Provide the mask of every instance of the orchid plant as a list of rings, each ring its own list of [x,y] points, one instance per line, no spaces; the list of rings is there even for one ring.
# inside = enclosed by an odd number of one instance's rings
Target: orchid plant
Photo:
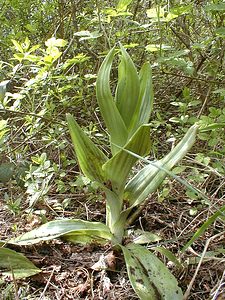
[[[66,116],[70,133],[80,168],[85,176],[98,183],[105,196],[106,208],[106,224],[76,219],[64,219],[51,221],[39,227],[12,240],[13,244],[26,245],[61,237],[70,241],[84,244],[94,242],[111,242],[113,248],[120,249],[123,253],[129,278],[136,293],[141,300],[170,299],[179,300],[183,298],[182,293],[175,278],[155,254],[142,245],[138,244],[138,239],[126,244],[125,239],[127,227],[127,221],[138,207],[142,204],[151,193],[155,192],[177,162],[183,158],[194,143],[198,129],[198,125],[193,125],[187,132],[181,141],[162,159],[152,162],[144,158],[149,154],[151,147],[151,140],[149,119],[153,108],[153,87],[150,63],[144,63],[139,73],[125,48],[121,44],[119,49],[112,48],[104,59],[99,71],[96,84],[97,99],[101,114],[109,134],[111,155],[109,157],[94,144],[92,140],[88,137],[71,114]],[[118,69],[118,81],[114,97],[110,88],[110,76],[113,60],[119,52],[120,58]],[[141,159],[147,163],[133,176],[133,166]]]

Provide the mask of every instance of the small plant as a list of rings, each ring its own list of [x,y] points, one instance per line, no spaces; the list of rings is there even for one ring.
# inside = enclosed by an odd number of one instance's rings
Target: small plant
[[[140,299],[182,299],[182,293],[175,278],[157,256],[144,247],[133,242],[126,244],[124,240],[127,221],[131,219],[136,209],[140,206],[150,193],[154,193],[176,163],[182,159],[194,143],[198,129],[198,125],[193,125],[187,132],[181,141],[161,160],[152,162],[145,160],[148,164],[132,177],[131,171],[136,162],[144,157],[149,153],[151,145],[149,120],[153,105],[153,90],[150,63],[145,63],[142,67],[139,74],[126,50],[120,44],[120,62],[118,70],[118,82],[114,98],[110,89],[110,73],[114,56],[118,52],[115,48],[111,49],[103,62],[99,71],[96,84],[98,104],[110,137],[111,157],[107,157],[92,141],[83,131],[71,114],[66,115],[70,132],[80,167],[85,176],[91,180],[97,182],[105,195],[106,207],[106,224],[81,220],[58,220],[52,221],[9,242],[21,245],[33,244],[42,241],[60,237],[73,242],[84,243],[110,241],[115,249],[122,250],[125,260],[130,281]]]

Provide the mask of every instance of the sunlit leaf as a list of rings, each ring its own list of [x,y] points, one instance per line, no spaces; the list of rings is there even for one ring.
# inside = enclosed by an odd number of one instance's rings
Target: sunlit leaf
[[[171,50],[172,48],[171,46],[162,44],[163,45],[157,44],[149,44],[145,47],[146,51],[152,52],[156,52],[161,50],[159,49],[164,50]]]
[[[25,52],[24,51],[22,47],[16,40],[12,39],[11,40],[16,50],[20,52],[21,53]]]
[[[196,136],[198,129],[198,125],[193,125],[187,132],[183,138],[171,152],[162,159],[153,163],[155,164],[150,164],[145,167],[134,176],[128,183],[125,188],[125,193],[124,197],[129,200],[130,204],[134,206],[139,204],[151,193],[156,191],[156,190],[168,174],[164,170],[160,169],[161,167],[165,169],[170,171],[176,163],[180,161],[186,154],[193,145],[195,141]]]
[[[66,237],[75,235],[75,237],[79,235],[84,235],[103,238],[103,239],[110,240],[112,239],[112,235],[108,227],[102,223],[98,222],[93,222],[85,221],[77,219],[64,219],[60,220],[57,220],[46,223],[35,229],[7,242],[10,244],[24,245],[35,244],[44,241],[50,240],[61,237],[65,236]]]
[[[134,0],[119,0],[119,1],[116,8],[118,11],[124,11],[128,8],[126,7]]]
[[[204,132],[213,130],[221,128],[222,129],[224,129],[225,127],[225,123],[212,123],[209,125],[204,127],[204,126],[198,130],[201,132]]]
[[[53,37],[49,39],[45,42],[45,44],[48,48],[55,47],[64,47],[67,43],[67,41],[62,39],[57,39],[54,37]]]
[[[163,17],[165,12],[164,8],[162,7],[157,7],[159,8],[153,7],[155,8],[147,9],[146,12],[148,17],[152,19],[156,19],[159,17],[157,16],[162,17]]]

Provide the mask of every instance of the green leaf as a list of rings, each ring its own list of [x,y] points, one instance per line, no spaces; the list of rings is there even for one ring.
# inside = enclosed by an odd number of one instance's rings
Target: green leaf
[[[107,161],[107,157],[104,154],[91,140],[88,136],[84,134],[84,133],[73,117],[69,114],[66,116],[70,132],[75,150],[80,166],[83,172],[86,176],[92,180],[97,181],[103,183],[105,179],[104,173],[102,169],[102,165]]]
[[[23,48],[22,47],[16,40],[12,39],[11,40],[16,50],[22,53],[24,52]]]
[[[134,290],[138,296],[141,300],[154,300],[161,299],[157,296],[159,296],[158,292],[154,286],[149,279],[144,269],[136,257],[125,247],[121,246],[123,253],[130,282]]]
[[[171,50],[172,48],[171,46],[163,44],[159,45],[161,44],[149,44],[145,47],[146,51],[151,52],[156,52],[161,50],[159,49],[166,50]]]
[[[119,0],[119,1],[116,8],[118,11],[124,11],[128,8],[126,7],[134,0]]]
[[[93,231],[92,234],[77,234],[71,233],[73,234],[67,234],[63,236],[63,240],[68,241],[72,243],[80,244],[85,245],[93,243],[98,244],[104,244],[106,243],[106,239],[102,238],[97,235],[93,234],[95,233]]]
[[[205,132],[221,128],[224,129],[225,127],[225,123],[213,123],[209,125],[201,128],[200,129],[199,131],[201,132]]]
[[[131,169],[137,160],[137,158],[131,154],[122,149],[102,166],[107,178],[111,181],[113,190],[116,194],[120,195],[123,191],[125,184],[127,180],[127,177]],[[127,143],[124,148],[125,149],[133,152],[139,155],[144,156],[148,154],[150,150],[150,138],[149,125],[142,125]]]
[[[173,275],[169,271],[166,267],[156,256],[141,245],[129,244],[125,247],[121,246],[124,256],[127,268],[129,278],[131,282],[133,288],[141,300],[156,300],[160,299],[169,300],[182,300],[183,298],[182,292],[178,285],[177,281]]]
[[[18,279],[29,277],[41,272],[41,270],[36,267],[32,262],[28,260],[25,256],[10,249],[4,248],[0,248],[0,284],[3,284],[4,282],[8,282],[9,279],[13,281],[13,278]]]
[[[139,78],[140,76],[140,90],[138,102],[135,113],[134,113],[130,128],[132,131],[131,133],[136,131],[142,124],[145,124],[149,122],[149,119],[152,111],[153,105],[153,98],[154,96],[153,91],[152,76],[151,67],[149,63],[145,63],[141,68]]]
[[[183,252],[201,236],[217,218],[221,216],[224,216],[225,206],[222,207],[216,212],[206,221],[203,224],[195,233],[193,236],[183,248],[182,251]]]
[[[120,45],[122,55],[121,56],[121,62],[118,69],[118,82],[115,99],[116,99],[116,104],[119,111],[122,117],[127,128],[129,129],[132,120],[137,106],[139,94],[140,86],[139,76],[131,58],[122,45]]]
[[[44,241],[50,240],[61,237],[65,236],[66,237],[74,235],[74,236],[83,235],[98,237],[108,240],[112,240],[112,235],[108,227],[102,223],[98,222],[92,222],[75,219],[67,220],[69,219],[59,220],[51,221],[47,223],[42,225],[38,228],[24,234],[16,238],[12,239],[8,242],[9,244],[26,245],[35,244]]]
[[[79,41],[91,39],[97,39],[97,38],[102,36],[102,33],[98,31],[88,32],[90,31],[79,31],[81,32],[77,32],[73,35],[77,36],[81,36],[81,39],[80,37]]]
[[[124,198],[129,200],[130,204],[134,207],[144,201],[147,196],[151,193],[156,191],[156,190],[165,178],[167,176],[167,172],[162,169],[163,168],[166,170],[171,170],[175,164],[181,160],[186,154],[195,142],[196,135],[198,130],[198,125],[193,125],[187,132],[183,138],[171,152],[162,159],[152,164],[149,164],[136,174],[128,183],[125,188]]]
[[[114,234],[114,230],[112,229],[114,225],[118,220],[122,207],[122,200],[119,196],[109,189],[105,187],[104,190],[106,198],[106,223],[107,225],[110,229],[113,234]]]
[[[49,39],[45,42],[45,44],[48,48],[55,47],[62,47],[66,46],[67,42],[66,40],[61,39],[57,39],[54,37],[53,37]]]
[[[111,145],[112,153],[114,154],[120,150],[114,145],[118,145],[123,147],[127,140],[128,134],[127,129],[114,100],[111,93],[110,88],[110,73],[113,59],[115,52],[113,47],[104,60],[100,68],[97,79],[96,84],[96,91],[98,103],[102,116],[105,122],[107,128],[110,134],[110,138],[113,145]]]

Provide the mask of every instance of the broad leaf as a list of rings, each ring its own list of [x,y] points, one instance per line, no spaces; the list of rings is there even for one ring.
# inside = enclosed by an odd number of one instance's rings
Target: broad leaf
[[[121,56],[121,62],[118,69],[118,82],[115,99],[116,99],[116,104],[119,111],[122,117],[127,128],[129,128],[134,114],[137,106],[139,94],[140,86],[139,76],[131,58],[121,44],[120,46],[122,55]]]
[[[110,74],[114,53],[114,48],[110,50],[110,51],[104,60],[100,68],[97,79],[96,84],[96,91],[98,103],[102,116],[105,122],[107,128],[110,134],[112,144],[118,145],[121,147],[123,147],[127,140],[128,134],[127,129],[121,116],[116,106],[116,104],[112,96],[110,88]],[[115,154],[119,149],[115,146],[111,144],[112,153]]]
[[[145,63],[142,67],[140,73],[139,78],[140,76],[140,90],[138,102],[130,127],[131,133],[135,131],[139,126],[143,124],[148,124],[149,120],[153,106],[153,96],[154,98],[153,91],[152,76],[151,67],[149,63]]]
[[[111,181],[113,190],[116,194],[120,195],[124,188],[125,184],[127,180],[127,177],[131,169],[137,160],[137,158],[131,154],[122,149],[102,166],[105,172],[105,176]],[[141,156],[144,156],[148,154],[150,150],[150,134],[149,125],[142,125],[136,132],[128,142],[124,148]]]
[[[3,282],[8,282],[9,279],[13,281],[13,278],[18,279],[25,278],[36,274],[42,271],[36,267],[32,262],[23,255],[14,251],[10,249],[4,248],[0,248],[0,284],[5,283]]]
[[[156,300],[160,299],[169,300],[182,300],[183,298],[182,292],[178,285],[177,281],[173,275],[169,271],[165,265],[151,252],[142,246],[134,244],[130,244],[125,247],[121,247],[123,252],[127,268],[129,278],[131,282],[132,286],[137,294],[141,300]]]
[[[96,235],[95,234],[94,230],[90,235],[86,233],[84,234],[77,234],[73,233],[71,234],[67,234],[63,236],[63,240],[68,241],[72,243],[80,244],[85,245],[93,243],[96,244],[106,244],[106,239],[100,237]]]
[[[103,238],[107,240],[112,240],[112,235],[108,227],[102,223],[96,222],[92,222],[75,219],[68,220],[64,219],[60,220],[51,221],[43,225],[38,228],[24,234],[16,238],[10,240],[8,243],[22,245],[36,244],[42,241],[50,240],[68,235],[72,236],[73,235],[84,235],[98,237]]]
[[[154,286],[149,279],[142,266],[139,262],[137,258],[125,247],[121,246],[125,260],[129,279],[132,286],[134,290],[138,296],[141,300],[156,300],[160,299],[157,291]]]
[[[67,120],[70,132],[75,150],[79,163],[79,165],[85,175],[92,180],[97,181],[103,183],[105,179],[104,173],[102,169],[102,165],[107,161],[107,157],[104,154],[91,140],[82,130],[73,117],[69,114],[67,114]]]
[[[149,194],[156,191],[156,190],[165,178],[167,174],[166,170],[171,170],[175,164],[181,160],[192,146],[194,144],[196,136],[198,129],[198,125],[193,125],[187,132],[183,138],[171,152],[162,159],[158,161],[148,165],[140,171],[130,180],[125,188],[124,198],[129,200],[130,204],[134,207],[144,201]]]

